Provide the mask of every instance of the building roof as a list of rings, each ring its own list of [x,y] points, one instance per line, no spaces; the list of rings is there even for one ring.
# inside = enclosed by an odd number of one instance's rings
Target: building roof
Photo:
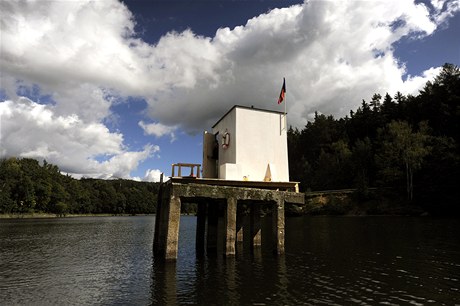
[[[212,127],[213,128],[217,126],[220,122],[224,118],[236,108],[246,109],[249,110],[266,112],[271,113],[280,114],[284,114],[284,112],[276,111],[272,110],[268,110],[259,108],[256,108],[252,106],[250,107],[238,105],[234,105],[231,109],[220,118]]]

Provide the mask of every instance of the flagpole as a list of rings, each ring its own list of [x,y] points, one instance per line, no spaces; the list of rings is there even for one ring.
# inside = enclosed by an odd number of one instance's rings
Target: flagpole
[[[287,133],[287,113],[286,92],[285,77],[283,77],[283,85],[281,89],[280,95],[278,100],[278,104],[285,102],[284,103],[284,130],[285,128]],[[282,121],[280,119],[280,134],[281,134],[283,129],[282,125]]]
[[[285,93],[284,103],[285,107],[284,112],[285,124],[286,134],[287,132],[287,100],[286,95]]]
[[[284,127],[287,134],[287,97],[286,93],[287,93],[285,85],[285,77],[283,77],[283,81],[284,97],[283,95],[284,101],[284,121],[285,125]]]

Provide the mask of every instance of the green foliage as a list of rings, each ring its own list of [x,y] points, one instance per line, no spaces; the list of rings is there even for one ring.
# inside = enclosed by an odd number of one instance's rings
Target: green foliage
[[[198,210],[198,204],[194,203],[188,203],[186,202],[181,205],[181,213],[183,214],[192,215],[196,215]]]
[[[418,96],[405,96],[398,91],[395,96],[374,94],[369,103],[363,100],[360,107],[345,118],[335,119],[331,116],[318,115],[301,130],[291,128],[288,132],[288,140],[290,175],[291,180],[300,182],[301,191],[355,188],[364,193],[371,187],[391,188],[400,198],[424,207],[435,213],[439,211],[434,203],[445,210],[460,212],[460,206],[456,204],[460,195],[460,191],[457,185],[460,178],[460,154],[459,150],[460,132],[460,68],[451,64],[445,64],[441,72],[432,82],[428,82]]]
[[[419,131],[413,132],[411,127],[406,121],[392,121],[387,125],[385,129],[380,129],[379,132],[381,147],[380,151],[376,156],[377,161],[380,166],[380,173],[382,174],[384,182],[391,182],[405,175],[407,196],[408,200],[413,200],[413,178],[414,172],[420,169],[424,159],[432,149],[427,145],[428,139],[428,130],[426,122],[419,123]]]
[[[5,214],[42,212],[47,213],[52,213],[62,216],[71,213],[78,214],[91,213],[136,214],[155,213],[156,207],[158,184],[125,180],[108,180],[86,179],[76,180],[69,176],[61,174],[58,167],[44,161],[42,166],[38,161],[27,158],[10,158],[0,160],[0,213]]]
[[[54,211],[58,216],[65,216],[68,212],[68,205],[62,202],[57,202],[59,203],[56,203]]]

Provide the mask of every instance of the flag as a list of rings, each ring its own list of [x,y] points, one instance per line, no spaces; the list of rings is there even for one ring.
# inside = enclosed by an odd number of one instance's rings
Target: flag
[[[278,101],[278,104],[281,104],[285,98],[286,88],[285,82],[285,78],[283,78],[283,84],[280,94]]]

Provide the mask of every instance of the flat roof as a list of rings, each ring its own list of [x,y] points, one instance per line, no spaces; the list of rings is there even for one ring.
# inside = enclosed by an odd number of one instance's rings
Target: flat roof
[[[234,105],[231,109],[220,118],[212,127],[213,128],[219,124],[226,116],[236,108],[238,108],[250,110],[266,112],[271,113],[280,114],[284,114],[284,112],[277,111],[273,110],[262,109],[260,108],[256,108],[252,106],[250,107],[238,105]]]

